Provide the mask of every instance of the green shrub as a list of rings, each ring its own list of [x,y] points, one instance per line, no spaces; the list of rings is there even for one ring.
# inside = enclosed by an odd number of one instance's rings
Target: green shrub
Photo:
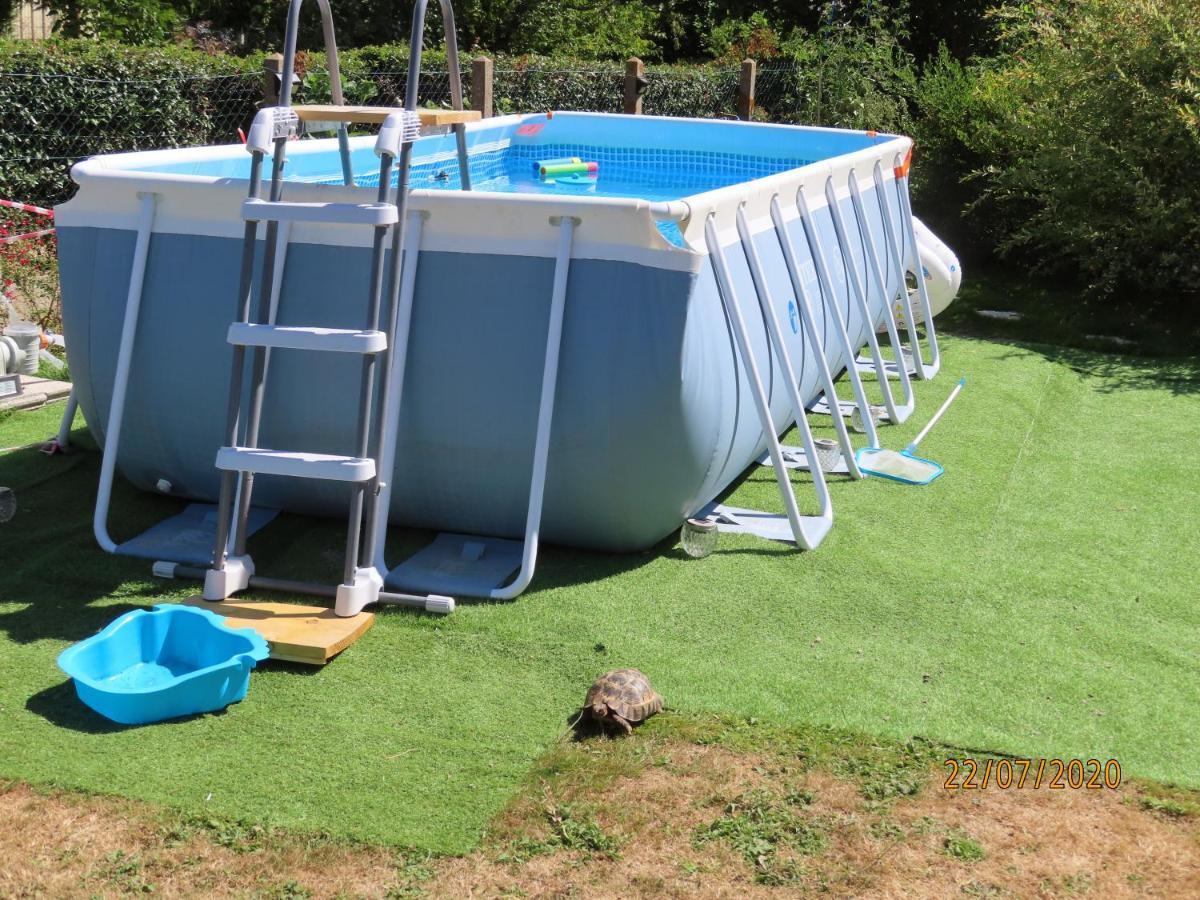
[[[795,31],[783,45],[783,52],[795,62],[795,82],[777,115],[782,121],[908,134],[912,127],[911,105],[916,89],[916,70],[914,60],[901,44],[905,36],[905,20],[897,10],[879,2],[864,3],[854,18],[828,17],[816,33]]]
[[[1038,269],[1081,279],[1107,302],[1138,302],[1161,309],[1180,308],[1196,297],[1200,268],[1200,181],[1194,174],[1200,147],[1200,6],[1192,0],[1046,0],[1003,7],[998,13],[1003,53],[962,70],[944,56],[931,67],[919,94],[927,133],[940,163],[965,174],[970,192],[968,218],[993,239],[999,252],[1033,264]]]

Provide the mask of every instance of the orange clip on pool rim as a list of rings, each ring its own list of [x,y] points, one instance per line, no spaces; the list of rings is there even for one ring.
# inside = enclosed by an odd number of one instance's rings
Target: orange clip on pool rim
[[[901,165],[894,168],[894,174],[897,179],[907,178],[912,162],[912,148],[910,147]]]

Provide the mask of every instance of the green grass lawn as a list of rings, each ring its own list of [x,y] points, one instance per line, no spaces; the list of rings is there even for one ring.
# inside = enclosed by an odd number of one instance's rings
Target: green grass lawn
[[[946,476],[924,489],[874,480],[833,484],[836,527],[818,552],[800,553],[751,539],[723,536],[717,554],[698,562],[684,557],[673,538],[648,553],[618,557],[547,548],[532,589],[510,604],[465,603],[446,620],[388,609],[364,638],[322,671],[269,662],[253,675],[249,698],[222,714],[140,728],[115,728],[81,706],[54,663],[58,652],[132,607],[183,598],[194,585],[151,580],[148,563],[103,555],[90,535],[99,456],[93,451],[52,458],[26,450],[0,457],[0,482],[16,489],[21,511],[0,532],[0,776],[134,797],[199,813],[452,852],[470,848],[540,753],[562,733],[592,677],[606,669],[629,664],[647,671],[672,708],[850,729],[893,738],[917,735],[957,746],[1026,755],[1117,758],[1126,773],[1200,787],[1200,589],[1200,494],[1195,483],[1200,433],[1200,368],[1195,361],[1137,361],[1093,352],[945,337],[946,373],[919,390],[915,420],[882,433],[897,448],[915,433],[962,372],[969,388],[921,449],[946,467]],[[264,571],[336,578],[342,531],[334,524],[291,518],[272,524],[251,546]],[[125,538],[179,507],[177,502],[118,489],[111,530]],[[0,448],[53,433],[60,406],[0,421]],[[770,469],[753,471],[730,498],[737,505],[781,509]],[[424,539],[409,533],[396,549]]]

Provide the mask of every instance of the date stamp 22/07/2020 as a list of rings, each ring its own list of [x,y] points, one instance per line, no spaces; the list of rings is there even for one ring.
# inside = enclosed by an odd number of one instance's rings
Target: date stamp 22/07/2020
[[[1079,789],[1098,790],[1119,788],[1122,779],[1121,766],[1117,760],[1041,758],[997,759],[949,758],[943,763],[949,772],[943,787],[947,790],[967,790],[997,788],[1002,790],[1029,787],[1039,789],[1044,786],[1052,790]]]

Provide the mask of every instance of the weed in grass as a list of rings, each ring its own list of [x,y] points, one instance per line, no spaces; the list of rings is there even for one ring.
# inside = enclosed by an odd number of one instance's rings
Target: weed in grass
[[[887,820],[881,820],[870,824],[868,830],[870,835],[873,839],[878,841],[899,842],[904,840],[906,836],[904,829],[897,824]]]
[[[262,849],[263,841],[267,834],[266,829],[260,825],[242,822],[210,819],[200,823],[208,832],[213,843],[238,853],[251,853]]]
[[[914,823],[914,831],[917,835],[924,836],[942,828],[941,823],[936,819],[927,815],[923,815]]]
[[[833,766],[834,774],[858,781],[862,795],[869,801],[887,801],[899,797],[915,796],[929,780],[931,767],[942,755],[942,748],[924,740],[915,738],[899,745],[876,742],[862,742]]]
[[[294,880],[290,880],[271,889],[264,894],[264,900],[309,900],[313,895],[312,891]]]
[[[1195,807],[1173,799],[1148,796],[1142,796],[1137,799],[1140,807],[1144,810],[1170,818],[1185,818],[1195,813]]]
[[[1063,879],[1063,887],[1068,893],[1075,894],[1085,894],[1090,892],[1095,882],[1094,876],[1089,873],[1083,872],[1066,875]]]
[[[187,822],[180,821],[170,823],[161,829],[161,838],[163,845],[168,848],[178,847],[186,843],[195,834],[195,827]]]
[[[544,818],[550,829],[549,835],[543,839],[525,837],[508,843],[496,858],[498,862],[523,863],[536,856],[549,854],[562,850],[578,852],[588,857],[598,857],[612,860],[620,858],[622,841],[619,837],[607,834],[594,819],[581,817],[577,807],[571,804],[550,805],[544,809]]]
[[[756,881],[766,886],[777,887],[795,886],[803,883],[808,872],[802,862],[793,858],[789,858],[781,860],[774,860],[768,865],[764,867],[758,867],[756,871]]]
[[[943,848],[946,854],[960,861],[969,863],[979,861],[985,858],[986,853],[981,844],[962,831],[955,829],[943,840]]]
[[[385,900],[408,900],[408,898],[424,897],[428,892],[419,885],[409,884],[391,887],[384,895]]]
[[[551,840],[563,849],[577,851],[590,855],[595,855],[613,859],[619,858],[621,842],[618,838],[609,835],[592,819],[578,819],[572,806],[564,804],[547,809],[547,815],[552,831]]]
[[[117,850],[105,856],[103,865],[97,873],[100,878],[110,884],[124,894],[149,894],[155,892],[155,885],[143,878],[143,863],[139,854],[127,854],[123,851]]]
[[[815,819],[807,819],[796,812],[795,807],[811,804],[811,795],[792,793],[782,800],[765,790],[753,790],[737,797],[725,805],[723,815],[694,832],[693,843],[698,847],[713,841],[721,841],[740,853],[754,870],[756,881],[763,884],[794,884],[803,876],[803,869],[795,860],[779,858],[780,849],[788,849],[804,855],[819,855],[827,846],[826,825]]]
[[[435,860],[432,854],[426,853],[407,854],[399,853],[396,862],[397,871],[402,880],[407,883],[429,881],[436,875],[433,866]]]
[[[961,887],[961,893],[966,896],[973,897],[1000,897],[1007,893],[1001,886],[992,882],[979,882],[971,881]]]
[[[1140,782],[1136,796],[1136,803],[1141,809],[1168,819],[1184,819],[1192,817],[1200,817],[1200,796],[1197,792],[1174,788],[1168,785]],[[1130,797],[1125,802],[1132,802],[1134,798]]]

